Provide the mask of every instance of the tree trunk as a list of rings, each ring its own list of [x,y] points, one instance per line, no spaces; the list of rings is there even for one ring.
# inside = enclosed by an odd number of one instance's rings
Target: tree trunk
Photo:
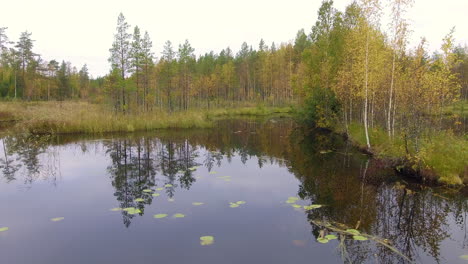
[[[364,121],[363,119],[364,124],[366,140],[367,148],[369,149],[371,148],[370,143],[368,129],[368,74],[369,46],[369,32],[367,32],[366,45],[365,67],[365,93],[364,112]]]

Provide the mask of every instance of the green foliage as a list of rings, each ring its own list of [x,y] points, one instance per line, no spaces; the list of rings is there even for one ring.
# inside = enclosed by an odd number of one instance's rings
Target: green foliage
[[[416,170],[430,170],[434,172],[439,182],[449,185],[459,185],[464,182],[468,182],[468,176],[466,171],[468,167],[468,141],[461,137],[453,135],[450,131],[440,131],[432,132],[428,131],[426,136],[420,140],[418,149],[406,143],[404,134],[396,135],[393,139],[389,138],[385,130],[377,127],[370,131],[370,137],[373,144],[373,150],[379,157],[392,159],[404,157],[411,162]],[[359,124],[354,123],[349,126],[348,132],[352,141],[361,146],[365,146],[365,140],[363,127]]]
[[[337,124],[340,109],[340,105],[334,93],[330,89],[322,88],[315,88],[312,93],[305,101],[301,107],[296,110],[296,116],[300,122],[307,126],[311,127],[328,128],[332,128]]]

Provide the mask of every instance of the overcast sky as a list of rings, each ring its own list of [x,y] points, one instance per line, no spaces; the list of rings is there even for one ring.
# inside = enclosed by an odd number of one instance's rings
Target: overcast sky
[[[41,54],[45,60],[53,59],[71,61],[78,69],[87,62],[91,75],[96,76],[105,74],[109,71],[108,57],[119,12],[123,12],[128,22],[132,27],[136,25],[149,32],[153,42],[153,50],[156,56],[160,58],[163,45],[166,40],[171,40],[175,48],[187,38],[198,55],[213,50],[217,52],[228,46],[236,52],[244,41],[256,48],[262,37],[267,44],[285,42],[293,40],[297,31],[302,28],[309,32],[317,17],[317,12],[322,0],[290,0],[286,1],[266,0],[238,0],[234,1],[212,0],[131,0],[83,0],[77,1],[55,0],[7,0],[2,5],[2,11],[0,17],[0,26],[8,27],[7,33],[11,41],[17,41],[19,34],[26,30],[30,31],[35,42],[35,52]],[[448,33],[451,27],[456,26],[455,38],[457,43],[468,44],[468,0],[415,0],[415,4],[407,15],[412,24],[411,46],[415,46],[423,36],[427,38],[430,50],[435,50],[440,46],[442,38]],[[335,7],[342,11],[352,0],[335,0]],[[387,29],[387,13],[382,16],[382,28]]]

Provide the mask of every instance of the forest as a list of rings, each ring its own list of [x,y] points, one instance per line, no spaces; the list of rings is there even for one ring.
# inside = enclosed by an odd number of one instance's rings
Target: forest
[[[408,46],[411,27],[407,13],[413,4],[413,0],[393,0],[384,2],[391,6],[391,25],[382,25],[382,0],[358,0],[348,5],[345,10],[337,10],[331,1],[322,1],[317,20],[310,30],[299,29],[293,41],[268,45],[263,39],[255,46],[244,42],[236,54],[228,47],[218,53],[212,52],[197,56],[188,39],[177,47],[167,40],[159,57],[153,52],[151,36],[137,26],[132,27],[121,12],[118,17],[114,38],[109,50],[110,72],[104,77],[91,78],[86,64],[79,69],[66,61],[46,60],[34,51],[34,40],[31,32],[23,32],[16,43],[9,40],[7,27],[0,27],[0,96],[7,105],[0,112],[9,117],[8,108],[13,109],[12,103],[28,103],[32,101],[82,102],[105,109],[107,117],[118,116],[128,120],[163,112],[165,117],[189,115],[190,111],[205,111],[253,106],[260,107],[289,107],[300,124],[310,127],[323,128],[345,133],[353,140],[371,153],[404,158],[408,168],[423,173],[426,168],[434,169],[441,175],[439,180],[451,184],[459,184],[468,179],[468,146],[466,138],[465,122],[468,96],[468,47],[458,44],[454,38],[455,28],[448,29],[439,51],[431,54],[424,39],[415,47]],[[129,131],[140,129],[132,126]]]

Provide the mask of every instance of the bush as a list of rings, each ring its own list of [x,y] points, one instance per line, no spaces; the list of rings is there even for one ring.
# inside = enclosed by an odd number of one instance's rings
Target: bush
[[[311,94],[305,100],[302,106],[298,107],[296,114],[298,121],[308,127],[327,128],[332,128],[336,125],[340,109],[340,105],[333,91],[329,89],[323,88],[315,88]]]

